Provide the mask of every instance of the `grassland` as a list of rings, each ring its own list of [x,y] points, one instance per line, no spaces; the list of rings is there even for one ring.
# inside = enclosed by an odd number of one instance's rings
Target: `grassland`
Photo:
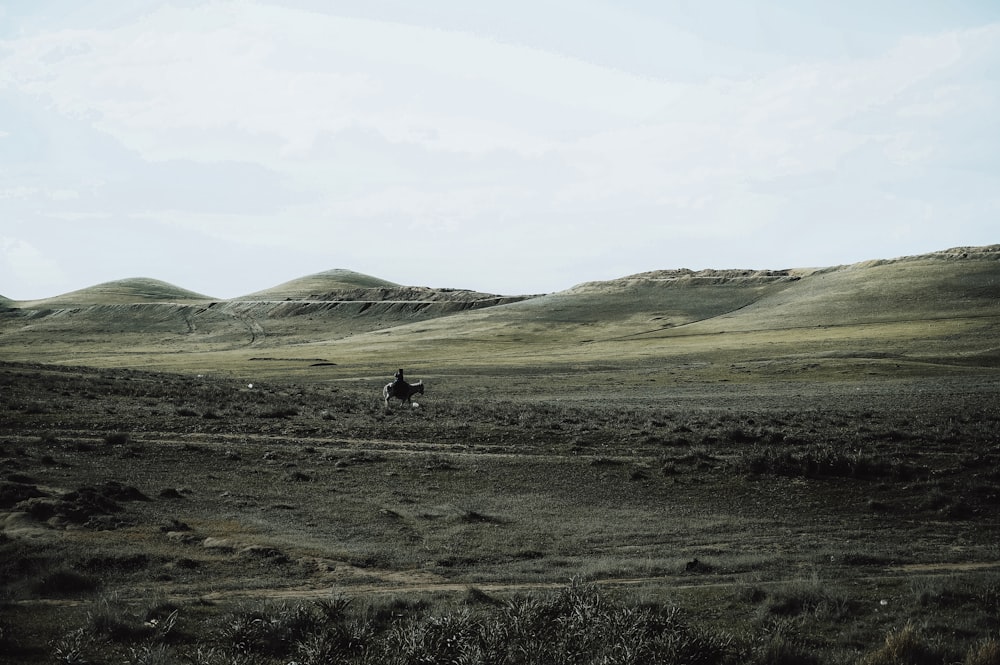
[[[259,301],[126,302],[18,303],[0,321],[0,650],[6,662],[253,663],[996,663],[1000,657],[1000,408],[996,333],[1000,272],[996,247],[824,270],[651,273],[498,306],[467,306],[481,297],[440,298],[441,306],[336,299],[338,290],[397,288],[337,271],[281,287],[285,296],[322,295],[280,306]],[[385,408],[378,393],[398,365],[429,386],[418,408]]]

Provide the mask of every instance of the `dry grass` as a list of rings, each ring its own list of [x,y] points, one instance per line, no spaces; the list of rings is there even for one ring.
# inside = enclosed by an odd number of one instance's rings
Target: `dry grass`
[[[258,383],[130,371],[5,365],[0,372],[4,420],[0,510],[26,514],[4,520],[2,585],[16,612],[4,612],[5,638],[25,662],[43,661],[56,643],[68,659],[74,650],[172,662],[182,645],[151,642],[141,607],[166,598],[179,610],[176,629],[188,651],[223,660],[232,656],[198,626],[215,624],[235,603],[310,602],[334,590],[358,600],[392,596],[431,599],[420,611],[403,608],[415,654],[423,651],[431,620],[467,621],[454,614],[475,587],[473,606],[484,610],[518,594],[551,592],[575,577],[614,594],[618,614],[649,601],[681,608],[713,638],[732,636],[746,662],[812,656],[818,663],[880,643],[899,619],[933,618],[936,626],[975,626],[940,647],[959,655],[989,637],[996,592],[995,510],[997,499],[995,432],[999,423],[988,385],[963,382],[959,396],[939,381],[839,389],[816,383],[809,399],[719,387],[706,408],[704,385],[664,405],[640,398],[545,401],[530,398],[485,403],[459,390],[415,410],[384,410],[375,389],[360,390],[346,384]],[[987,567],[940,577],[941,569],[922,574],[920,564],[959,566],[970,562]],[[317,654],[333,648],[320,630],[298,640]],[[963,542],[963,552],[949,555],[942,543]],[[23,620],[41,628],[29,639]]]
[[[792,274],[650,274],[457,315],[399,303],[189,302],[162,284],[142,298],[52,311],[5,311],[0,324],[0,648],[9,662],[253,663],[320,662],[701,662],[796,663],[996,662],[999,485],[996,392],[996,248]],[[378,392],[399,365],[428,386],[419,409],[385,409]],[[344,275],[320,275],[285,287],[310,289]]]

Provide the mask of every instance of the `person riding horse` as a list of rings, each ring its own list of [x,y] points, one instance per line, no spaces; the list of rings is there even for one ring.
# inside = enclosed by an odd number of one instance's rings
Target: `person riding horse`
[[[404,379],[403,370],[400,368],[394,376],[394,381],[385,385],[382,392],[383,398],[388,409],[389,403],[389,399],[394,397],[402,402],[416,407],[418,403],[412,402],[412,397],[417,394],[424,395],[425,387],[421,381],[411,384]]]
[[[390,391],[392,396],[397,396],[401,394],[400,389],[407,384],[404,378],[404,369],[398,369],[394,376],[394,380],[391,385]]]

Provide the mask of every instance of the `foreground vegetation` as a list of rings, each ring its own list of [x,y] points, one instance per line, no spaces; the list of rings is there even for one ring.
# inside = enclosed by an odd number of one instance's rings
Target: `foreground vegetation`
[[[552,398],[581,377],[507,377],[522,391],[497,400],[477,376],[434,381],[419,408],[386,410],[378,395],[382,379],[255,383],[253,377],[204,376],[9,363],[0,365],[0,585],[0,650],[6,662],[246,663],[997,663],[1000,634],[1000,553],[996,516],[1000,501],[1000,413],[993,376],[974,372],[953,379],[773,384],[602,385]]]
[[[357,607],[342,596],[305,603],[248,603],[225,612],[206,625],[193,625],[174,604],[162,603],[137,616],[105,601],[88,617],[85,625],[54,642],[54,654],[60,662],[89,662],[93,658],[139,663],[243,663],[262,662],[415,664],[419,663],[550,664],[577,663],[654,664],[665,663],[820,663],[815,640],[797,628],[802,622],[763,621],[754,630],[737,632],[705,627],[676,605],[611,599],[594,585],[573,583],[556,592],[498,600],[473,588],[455,607],[431,608],[426,602],[401,600]],[[992,665],[1000,655],[1000,640],[991,637],[978,640],[963,650],[918,628],[911,621],[866,652],[859,661],[864,664],[964,662],[968,665]],[[808,594],[784,597],[784,602],[813,600]],[[832,612],[829,608],[817,606],[813,611]]]

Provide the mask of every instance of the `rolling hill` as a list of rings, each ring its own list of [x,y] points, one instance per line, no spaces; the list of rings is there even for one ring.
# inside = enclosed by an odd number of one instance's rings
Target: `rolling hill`
[[[560,371],[627,370],[636,376],[647,371],[725,381],[812,375],[832,378],[865,376],[891,367],[898,372],[956,372],[1000,367],[1000,347],[995,332],[1000,321],[1000,244],[835,267],[788,270],[662,270],[584,284],[551,295],[506,297],[463,290],[405,286],[340,269],[318,273],[227,301],[218,301],[154,280],[121,280],[35,303],[17,303],[0,318],[0,358],[101,365],[147,365],[186,371],[245,368],[259,358],[272,358],[267,371],[288,374],[321,359],[338,377],[363,376],[385,365],[406,365],[424,371],[507,372],[513,368]]]
[[[110,281],[50,298],[14,303],[20,308],[27,309],[65,307],[93,305],[106,305],[171,302],[193,302],[211,300],[211,297],[190,291],[156,279],[141,277]]]
[[[334,269],[295,279],[273,287],[232,299],[241,301],[254,300],[294,300],[307,299],[322,300],[332,293],[370,289],[398,289],[401,285],[371,276],[344,269]]]

